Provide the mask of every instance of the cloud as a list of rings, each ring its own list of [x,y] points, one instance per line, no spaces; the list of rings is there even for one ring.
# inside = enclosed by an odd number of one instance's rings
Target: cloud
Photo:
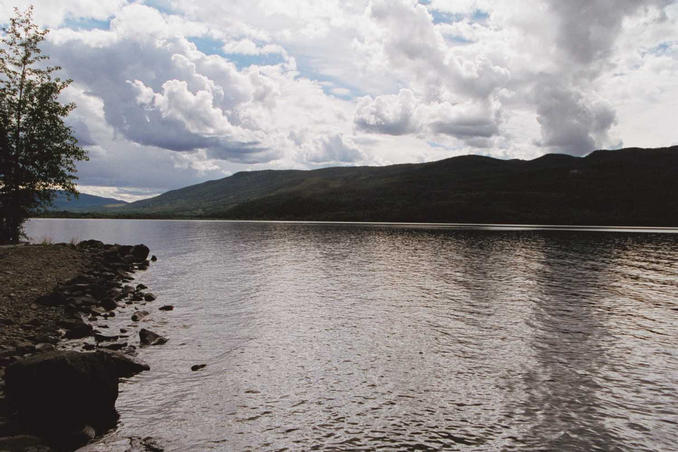
[[[662,8],[672,3],[672,0],[571,0],[567,1],[553,0],[547,0],[547,5],[556,15],[559,23],[556,41],[558,48],[574,62],[579,65],[593,65],[593,69],[598,69],[597,66],[608,58],[621,28],[623,20],[637,11],[638,9],[652,7]]]
[[[579,154],[624,143],[661,145],[675,136],[671,119],[678,93],[678,4],[667,0],[431,0],[360,0],[353,2],[303,0],[287,3],[271,0],[194,1],[173,0],[170,7],[156,8],[147,2],[65,0],[37,6],[36,19],[53,28],[43,49],[74,83],[63,97],[79,105],[68,121],[83,144],[92,150],[94,159],[79,167],[83,184],[155,189],[224,176],[237,169],[308,168],[334,164],[381,164],[431,160],[467,153],[528,158],[552,151]],[[123,171],[116,182],[114,169]],[[0,11],[11,15],[6,3]]]
[[[273,44],[266,44],[262,46],[257,45],[255,42],[249,39],[241,39],[239,40],[227,42],[222,48],[225,53],[249,55],[256,55],[279,54],[286,58],[287,54],[283,47]]]
[[[337,134],[329,137],[324,137],[320,138],[315,141],[313,149],[306,154],[308,161],[314,164],[342,164],[354,162],[364,159],[364,154],[356,147],[347,143],[341,134]]]
[[[354,122],[357,127],[362,130],[375,133],[383,133],[393,135],[401,135],[416,132],[420,127],[417,123],[416,115],[417,101],[412,91],[408,89],[401,89],[397,95],[384,95],[373,98],[369,96],[361,98],[358,102],[354,118]]]
[[[535,95],[537,106],[538,121],[541,125],[541,139],[538,144],[558,152],[562,152],[573,155],[586,155],[597,147],[609,144],[608,132],[610,128],[616,121],[615,112],[605,103],[596,101],[570,87],[559,86],[553,83],[545,83],[536,85]]]

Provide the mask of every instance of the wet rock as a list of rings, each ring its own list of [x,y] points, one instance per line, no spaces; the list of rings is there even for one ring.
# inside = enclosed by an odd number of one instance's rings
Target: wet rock
[[[157,298],[156,297],[154,294],[150,293],[146,293],[144,296],[144,300],[147,301],[153,301]]]
[[[116,351],[121,350],[128,346],[129,345],[125,342],[117,342],[115,343],[111,343],[103,345],[100,345],[99,348],[102,348],[108,350],[112,350]]]
[[[118,306],[116,302],[112,299],[108,298],[101,300],[100,306],[106,310],[111,311],[117,308]]]
[[[65,325],[62,321],[62,325],[67,329],[65,337],[69,339],[78,339],[83,338],[89,336],[92,332],[92,326],[80,321],[74,321],[70,323]]]
[[[138,437],[130,437],[129,442],[130,448],[126,449],[131,451],[150,452],[163,452],[164,450],[156,440],[151,437],[140,438]]]
[[[132,250],[132,254],[137,261],[144,261],[147,257],[150,251],[150,249],[146,246],[142,244],[138,244],[140,245],[135,245]]]
[[[147,286],[143,284],[139,283],[141,284],[137,284],[136,289],[137,291],[141,291],[147,289]]]
[[[7,368],[5,377],[7,401],[17,411],[19,419],[31,429],[63,448],[71,448],[85,443],[72,444],[73,438],[71,432],[79,432],[87,425],[92,425],[96,430],[101,432],[114,425],[117,417],[114,406],[118,393],[118,376],[117,363],[107,354],[102,352],[82,353],[71,351],[56,351],[45,353],[15,362]]]
[[[131,297],[131,301],[141,301],[144,299],[144,295],[140,292],[134,292]]]
[[[74,432],[74,433],[70,439],[70,442],[74,444],[86,444],[92,440],[96,437],[96,432],[94,428],[90,425],[86,425],[78,431]]]
[[[149,312],[147,311],[137,311],[131,316],[131,320],[136,322],[142,319],[148,315],[149,315]]]
[[[154,255],[152,255],[150,259],[150,261],[155,262],[157,261],[157,257]]]
[[[159,308],[159,310],[164,311],[171,311],[175,308],[171,305],[164,305]]]
[[[193,371],[197,371],[202,369],[206,367],[206,364],[198,364],[191,366],[191,370]]]
[[[155,345],[161,345],[167,343],[168,339],[153,332],[149,330],[145,329],[141,329],[139,333],[140,338],[140,342],[142,346]]]
[[[120,353],[111,351],[104,351],[111,359],[114,364],[117,376],[126,378],[148,370],[151,368],[147,364],[142,361]]]
[[[96,334],[95,333],[94,338],[96,342],[110,342],[115,341],[119,339],[119,336],[116,335],[112,336],[108,336],[100,334]]]

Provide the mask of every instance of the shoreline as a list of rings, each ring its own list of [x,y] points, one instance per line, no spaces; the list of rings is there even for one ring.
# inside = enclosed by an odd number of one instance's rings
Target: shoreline
[[[21,384],[9,378],[30,364],[45,365],[41,360],[80,359],[105,361],[103,372],[109,374],[111,384],[115,384],[113,403],[117,397],[118,377],[128,377],[149,367],[135,359],[137,346],[162,344],[167,339],[145,342],[140,321],[151,313],[141,307],[156,300],[143,284],[131,285],[134,273],[149,268],[149,249],[144,245],[108,245],[96,240],[87,240],[77,244],[21,245],[0,248],[0,449],[21,450],[29,446],[41,450],[65,449],[63,440],[81,446],[105,433],[116,425],[94,429],[88,423],[76,439],[59,437],[65,432],[56,432],[56,427],[41,425],[27,411],[27,403],[17,404],[17,389]],[[103,322],[121,312],[132,309],[134,326],[113,331]],[[88,362],[76,371],[94,372],[92,364]],[[70,411],[68,406],[61,406],[63,416],[79,415]],[[47,384],[54,375],[42,375]]]
[[[176,221],[266,224],[314,225],[329,226],[335,225],[346,226],[379,227],[388,227],[410,229],[424,229],[470,231],[495,231],[578,232],[648,233],[678,234],[678,226],[586,225],[510,223],[457,223],[435,222],[400,222],[378,221],[349,221],[301,220],[271,220],[249,219],[200,218],[132,217],[97,217],[75,216],[64,217],[56,216],[41,216],[39,217],[31,217],[30,220],[65,220],[140,221]]]

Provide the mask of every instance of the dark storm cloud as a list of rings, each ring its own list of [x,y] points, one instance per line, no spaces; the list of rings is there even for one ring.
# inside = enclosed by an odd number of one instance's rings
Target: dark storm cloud
[[[615,113],[610,107],[600,103],[593,102],[571,87],[560,86],[558,81],[546,81],[537,85],[534,92],[537,109],[538,121],[541,125],[542,139],[538,144],[556,151],[573,155],[584,155],[595,149],[598,142],[605,141],[609,129],[616,122]]]
[[[559,20],[557,43],[560,49],[564,50],[578,65],[597,65],[608,55],[620,31],[623,19],[627,16],[631,15],[641,8],[653,6],[661,8],[672,3],[673,0],[547,0],[548,5],[556,14]]]
[[[533,91],[542,138],[539,144],[553,151],[577,155],[587,154],[596,148],[598,144],[607,141],[607,134],[616,121],[616,113],[612,108],[595,100],[591,91],[592,83],[606,64],[621,29],[624,18],[635,13],[640,9],[654,6],[661,8],[671,3],[671,0],[546,0],[550,8],[556,15],[558,26],[556,41],[558,48],[568,60],[560,74],[542,78],[536,84]]]
[[[92,137],[88,127],[82,120],[78,119],[69,119],[66,124],[72,129],[73,133],[77,140],[79,146],[88,146],[96,144],[96,143]]]

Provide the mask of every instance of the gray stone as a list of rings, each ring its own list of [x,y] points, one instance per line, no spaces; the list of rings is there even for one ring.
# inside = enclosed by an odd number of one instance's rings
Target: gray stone
[[[153,332],[149,330],[145,329],[141,329],[139,333],[140,338],[140,342],[142,346],[153,345],[161,345],[167,343],[168,339]]]

